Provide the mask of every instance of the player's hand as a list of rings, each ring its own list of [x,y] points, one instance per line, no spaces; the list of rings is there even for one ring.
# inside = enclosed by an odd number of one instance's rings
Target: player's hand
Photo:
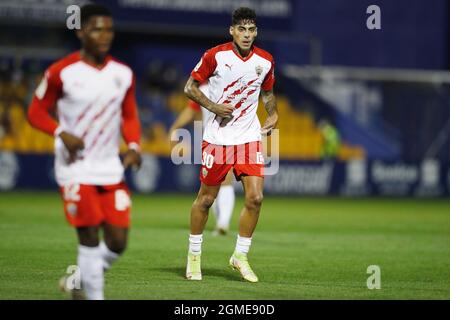
[[[234,110],[234,106],[230,104],[216,104],[211,108],[210,112],[211,111],[219,116],[219,117],[224,118],[232,118],[232,114]]]
[[[129,168],[130,166],[133,170],[137,170],[140,168],[142,160],[139,152],[133,149],[129,149],[125,154],[123,160],[123,166],[125,170]]]
[[[69,153],[69,162],[74,162],[78,155],[78,152],[84,149],[84,143],[82,139],[65,131],[62,131],[59,136],[64,144]]]
[[[267,117],[267,118],[262,128],[261,129],[261,134],[264,135],[270,136],[272,130],[276,127],[278,120],[278,114],[274,114],[272,115]]]
[[[170,151],[172,151],[175,146],[179,143],[180,143],[180,140],[172,140],[172,135],[174,135],[178,128],[172,127],[169,130],[167,137],[167,141],[170,148]],[[175,136],[174,137],[175,139]]]
[[[175,143],[179,141],[176,140],[172,140],[172,134],[173,136],[178,128],[172,127],[170,127],[169,131],[168,129],[167,140],[168,142],[171,146]]]

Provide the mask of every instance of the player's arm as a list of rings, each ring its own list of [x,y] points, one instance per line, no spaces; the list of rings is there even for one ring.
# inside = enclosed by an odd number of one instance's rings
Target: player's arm
[[[50,114],[53,110],[58,100],[62,93],[62,83],[57,72],[50,68],[45,74],[40,84],[36,90],[31,103],[28,109],[27,117],[30,124],[37,129],[54,136],[59,136],[69,152],[70,158],[70,162],[74,160],[78,151],[84,149],[84,143],[80,138],[61,130],[57,122]]]
[[[230,104],[217,104],[208,99],[199,88],[200,82],[191,76],[188,80],[185,87],[184,91],[188,98],[189,98],[205,108],[223,118],[227,118],[231,117],[232,111],[233,113],[234,107]]]
[[[141,163],[140,146],[141,130],[137,106],[135,94],[135,80],[133,76],[132,83],[126,93],[122,105],[122,128],[121,126],[122,135],[128,147],[128,149],[123,158],[123,165],[125,169],[131,167],[136,169],[140,167]]]
[[[230,118],[234,108],[231,104],[217,104],[207,98],[199,88],[200,84],[207,82],[214,72],[217,67],[217,62],[215,56],[214,50],[207,50],[204,54],[199,62],[191,73],[191,75],[185,86],[184,91],[187,97],[212,112],[223,118]]]
[[[267,91],[261,89],[261,95],[264,106],[268,114],[268,117],[267,117],[265,122],[261,129],[261,133],[264,135],[270,135],[271,130],[275,128],[277,124],[278,120],[278,112],[276,103],[276,99],[272,89],[271,89]]]
[[[197,111],[189,107],[187,107],[183,109],[183,110],[176,119],[174,123],[172,125],[169,130],[169,138],[173,132],[178,129],[182,128],[191,123],[194,121],[198,113]]]
[[[273,88],[275,81],[275,72],[274,74],[275,64],[273,58],[271,58],[271,67],[269,71],[266,75],[264,80],[261,86],[261,93],[260,93],[263,103],[268,115],[264,124],[261,129],[261,134],[266,135],[271,135],[271,130],[275,128],[277,124],[278,120],[278,113],[275,96],[273,92]]]

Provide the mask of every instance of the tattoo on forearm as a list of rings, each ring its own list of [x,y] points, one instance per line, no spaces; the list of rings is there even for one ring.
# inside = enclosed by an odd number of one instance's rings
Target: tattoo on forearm
[[[275,96],[274,95],[272,91],[262,91],[262,99],[266,110],[269,115],[270,116],[278,113]]]

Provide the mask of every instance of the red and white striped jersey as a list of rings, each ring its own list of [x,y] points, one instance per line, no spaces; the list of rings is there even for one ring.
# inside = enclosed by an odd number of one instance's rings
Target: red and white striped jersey
[[[56,62],[48,68],[42,81],[36,90],[28,112],[28,117],[31,124],[37,128],[49,134],[56,135],[55,144],[55,164],[56,180],[60,186],[75,183],[94,185],[105,185],[119,183],[123,178],[124,170],[119,157],[119,151],[121,131],[126,144],[140,144],[140,127],[135,96],[135,85],[133,73],[129,67],[109,56],[106,59],[104,65],[100,69],[93,66],[81,59],[80,52],[75,52]],[[80,138],[84,141],[85,148],[74,162],[69,162],[69,154],[62,141],[57,135],[63,130]],[[57,122],[50,114],[56,105]]]
[[[236,145],[261,140],[260,123],[257,114],[258,102],[261,88],[266,91],[272,90],[274,83],[274,61],[272,56],[267,52],[255,46],[247,57],[243,58],[234,51],[233,43],[229,42],[207,50],[190,75],[200,83],[207,83],[207,89],[205,94],[211,101],[221,104],[232,104],[235,109],[230,120],[224,120],[212,112],[206,111],[206,115],[203,119],[205,128],[203,138],[207,142],[218,145]]]

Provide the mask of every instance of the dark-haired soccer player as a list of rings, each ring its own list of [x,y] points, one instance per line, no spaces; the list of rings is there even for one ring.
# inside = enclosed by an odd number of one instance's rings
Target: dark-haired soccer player
[[[202,234],[208,217],[208,212],[228,171],[232,168],[237,179],[242,181],[245,195],[245,204],[240,216],[239,229],[235,250],[229,261],[231,267],[238,270],[244,279],[251,282],[257,282],[258,278],[249,265],[247,256],[258,219],[263,197],[263,160],[261,142],[261,135],[269,133],[276,125],[278,118],[275,97],[273,93],[274,77],[274,60],[269,53],[253,45],[257,34],[256,13],[248,8],[242,7],[235,10],[232,15],[232,22],[229,31],[234,41],[217,46],[207,51],[194,69],[185,87],[186,95],[209,111],[208,117],[204,118],[205,126],[202,149],[201,186],[196,199],[192,206],[189,245],[186,273],[187,280],[202,280],[200,259],[201,255]],[[261,127],[256,113],[260,94],[268,114],[265,124]],[[207,81],[209,90],[204,94],[198,87]]]
[[[140,140],[140,128],[135,97],[135,83],[132,69],[108,55],[114,37],[113,20],[110,11],[102,5],[90,4],[81,7],[81,28],[76,33],[81,42],[81,50],[73,53],[54,63],[48,68],[42,81],[36,90],[28,112],[28,119],[33,126],[55,137],[55,172],[64,204],[65,215],[69,223],[76,228],[79,242],[77,262],[81,272],[82,288],[88,299],[104,299],[104,273],[125,249],[130,221],[130,193],[124,181],[124,170],[131,166],[139,166],[141,161],[139,148]],[[119,155],[119,146],[121,134],[128,145],[128,149],[121,163]],[[81,297],[83,291],[73,290],[74,297]],[[103,230],[104,240],[100,242],[99,229]],[[56,108],[57,120],[52,117],[51,112]]]

